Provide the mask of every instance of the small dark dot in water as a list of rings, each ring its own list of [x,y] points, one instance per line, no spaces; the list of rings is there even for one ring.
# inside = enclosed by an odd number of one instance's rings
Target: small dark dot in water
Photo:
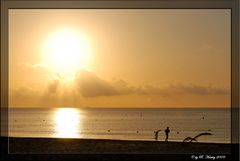
[[[136,132],[139,133],[139,131]]]
[[[179,134],[179,132],[176,133]]]
[[[16,122],[18,120],[13,120]]]
[[[110,130],[107,131],[110,132]]]
[[[44,119],[43,121],[45,121]]]
[[[204,117],[201,118],[204,119]]]
[[[208,131],[211,131],[211,129],[208,129]]]

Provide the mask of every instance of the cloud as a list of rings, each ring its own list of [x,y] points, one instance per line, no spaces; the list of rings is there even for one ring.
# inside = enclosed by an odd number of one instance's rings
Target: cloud
[[[36,96],[37,95],[39,94],[31,88],[29,87],[23,87],[17,90],[14,90],[12,93],[13,97],[17,99],[30,99]]]
[[[155,95],[159,95],[165,97],[170,96],[169,93],[168,93],[166,88],[162,88],[149,85],[147,85],[142,88],[138,89],[138,93],[146,94]]]
[[[99,97],[104,96],[105,98],[98,101],[102,102],[100,104],[104,104],[104,101],[111,99],[116,101],[117,97],[114,98],[110,96],[131,96],[127,98],[135,98],[130,101],[137,102],[136,98],[148,98],[148,96],[155,98],[156,97],[164,102],[166,97],[171,99],[171,98],[176,96],[180,99],[184,99],[184,95],[187,96],[229,96],[230,90],[226,88],[220,87],[206,86],[191,84],[184,85],[182,84],[171,84],[164,87],[160,87],[151,85],[147,85],[137,86],[131,85],[126,81],[122,79],[113,79],[109,81],[101,78],[93,73],[88,71],[82,71],[77,74],[73,83],[69,83],[64,80],[60,75],[56,73],[51,80],[47,82],[44,86],[39,87],[39,90],[26,85],[24,88],[12,89],[9,91],[10,97],[10,106],[19,107],[23,106],[36,107],[52,107],[65,106],[63,107],[72,106],[83,106],[88,104],[88,101],[92,102],[97,101]],[[127,97],[118,98],[122,99]],[[207,97],[210,98],[215,98],[213,97]],[[104,100],[103,102],[100,101]]]
[[[23,87],[15,90],[11,89],[9,92],[9,106],[12,107],[19,106],[23,107],[30,106],[38,106],[39,102],[39,100],[41,97],[40,92],[33,89],[29,87]]]
[[[121,79],[116,79],[115,77],[112,81],[108,81],[101,78],[97,76],[93,73],[86,71],[82,70],[77,76],[75,81],[78,92],[84,97],[89,97],[106,96],[125,95],[132,94],[136,94],[136,93],[140,94],[144,94],[144,92],[141,88],[141,87],[130,86],[127,82]]]
[[[221,47],[220,48],[215,46],[215,45],[204,42],[205,43],[203,43],[197,48],[196,48],[195,52],[201,54],[207,53],[208,54],[212,54],[210,53],[214,54],[212,53],[218,54],[226,51],[227,50]]]
[[[105,96],[116,95],[120,94],[110,83],[102,79],[101,79],[92,73],[91,73],[87,71],[82,71],[77,75],[76,80],[77,90],[80,92],[83,97],[88,97]]]
[[[53,80],[48,86],[48,92],[51,93],[56,93],[59,86],[59,80]]]
[[[20,65],[28,68],[40,68],[44,69],[48,67],[48,66],[42,63],[40,63],[32,64],[27,62],[24,62],[20,63]]]
[[[98,77],[94,74],[90,72],[86,71],[81,71],[77,76],[76,81],[77,89],[80,94],[84,97],[110,96],[121,95],[139,94],[142,95],[158,95],[164,97],[169,97],[171,96],[183,94],[187,95],[224,95],[229,94],[229,90],[225,88],[217,87],[206,86],[194,85],[180,85],[182,84],[174,85],[170,85],[162,88],[154,86],[148,85],[138,87],[136,86],[131,86],[125,81],[121,79],[113,79],[113,81],[107,81]]]
[[[225,88],[219,87],[204,86],[196,85],[170,85],[169,87],[165,89],[165,90],[174,94],[185,94],[202,95],[214,95],[212,94],[218,95],[222,95],[229,94],[229,90]]]

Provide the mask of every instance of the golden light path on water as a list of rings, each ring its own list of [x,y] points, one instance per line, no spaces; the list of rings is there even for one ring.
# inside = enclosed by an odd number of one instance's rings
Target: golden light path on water
[[[54,116],[55,126],[55,130],[56,134],[55,137],[62,138],[79,138],[80,136],[79,132],[81,127],[80,123],[81,123],[80,111],[76,109],[72,108],[60,108],[56,110]]]

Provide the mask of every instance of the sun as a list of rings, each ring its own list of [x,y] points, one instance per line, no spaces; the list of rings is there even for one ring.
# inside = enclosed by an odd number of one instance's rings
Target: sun
[[[44,63],[47,64],[52,71],[57,73],[68,74],[73,73],[80,69],[87,69],[89,64],[90,54],[90,44],[87,35],[76,30],[70,29],[62,29],[54,32],[49,35],[45,41],[43,45],[43,55]]]

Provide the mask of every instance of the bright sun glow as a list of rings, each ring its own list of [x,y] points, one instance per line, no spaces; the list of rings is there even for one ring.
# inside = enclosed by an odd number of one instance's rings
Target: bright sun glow
[[[77,138],[81,136],[79,136],[80,124],[80,115],[78,110],[71,108],[60,108],[62,109],[58,109],[55,114],[55,121],[56,137],[65,138]]]
[[[65,74],[67,73],[68,74],[72,72],[75,72],[80,69],[84,69],[88,68],[90,56],[90,46],[88,38],[84,33],[81,33],[76,30],[68,29],[62,29],[64,30],[59,30],[49,35],[47,39],[44,44],[43,51],[43,57],[44,61],[50,69],[54,72]]]

